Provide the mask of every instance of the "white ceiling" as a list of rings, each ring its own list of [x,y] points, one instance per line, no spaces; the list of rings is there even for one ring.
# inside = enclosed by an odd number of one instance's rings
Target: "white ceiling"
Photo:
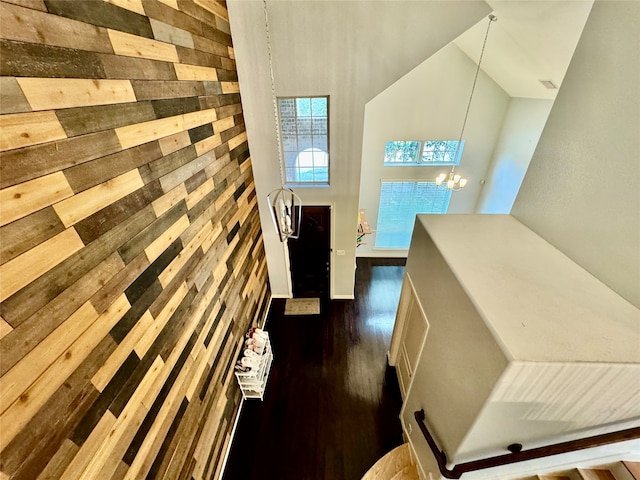
[[[556,86],[560,87],[594,1],[591,0],[486,0],[498,18],[491,26],[481,68],[512,97],[523,97],[547,99],[554,99],[557,91],[546,89],[539,80],[551,80]],[[488,19],[481,21],[453,42],[477,63],[479,58],[488,23]]]

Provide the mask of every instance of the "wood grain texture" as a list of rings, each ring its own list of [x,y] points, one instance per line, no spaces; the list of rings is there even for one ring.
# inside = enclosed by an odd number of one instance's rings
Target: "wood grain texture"
[[[53,110],[42,112],[5,115],[0,116],[0,150],[10,150],[23,147],[62,139],[67,136]]]
[[[231,368],[244,330],[263,319],[270,295],[239,94],[231,84],[237,80],[225,3],[176,0],[104,0],[87,2],[16,0],[2,3],[0,121],[5,126],[0,147],[0,195],[2,215],[0,230],[0,352],[1,472],[11,479],[118,478],[217,478],[240,399]]]
[[[0,225],[5,225],[16,220],[62,200],[74,194],[66,179],[60,171],[52,174],[0,190],[0,202],[2,206],[0,221]]]
[[[75,79],[62,79],[21,78],[17,80],[30,105],[33,110],[44,110],[119,103],[128,103],[136,100],[131,83],[127,80],[97,80]]]

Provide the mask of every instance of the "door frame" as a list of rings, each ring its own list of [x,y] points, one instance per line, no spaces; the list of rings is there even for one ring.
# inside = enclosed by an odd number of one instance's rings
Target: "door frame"
[[[303,200],[302,207],[308,206],[315,207],[328,207],[330,219],[329,220],[330,227],[329,250],[329,298],[333,300],[334,284],[334,263],[335,227],[335,202],[326,202],[322,201],[314,202],[308,202]],[[288,273],[287,277],[288,289],[288,298],[293,298],[293,289],[292,276],[289,251],[288,242],[283,242],[283,246],[285,261],[285,266]]]

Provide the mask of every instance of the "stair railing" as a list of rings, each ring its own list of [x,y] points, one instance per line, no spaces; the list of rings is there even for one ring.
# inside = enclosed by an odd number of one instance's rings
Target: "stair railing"
[[[414,411],[414,416],[437,462],[441,474],[447,479],[458,479],[465,473],[550,456],[586,449],[619,442],[640,438],[640,427],[635,427],[619,431],[602,434],[540,447],[522,451],[522,445],[517,443],[511,444],[506,448],[512,453],[472,461],[459,464],[450,469],[447,466],[447,457],[445,452],[440,450],[425,423],[425,415],[424,410]]]

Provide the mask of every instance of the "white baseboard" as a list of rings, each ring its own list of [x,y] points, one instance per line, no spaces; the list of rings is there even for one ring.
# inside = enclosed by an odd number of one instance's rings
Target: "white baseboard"
[[[271,298],[273,299],[274,298],[281,299],[294,298],[290,295],[286,294],[272,294]]]
[[[239,406],[238,411],[235,418],[230,437],[223,459],[219,479],[223,479],[226,466],[229,457],[236,431],[240,416],[245,400],[241,397]]]
[[[355,297],[352,293],[351,295],[334,295],[330,298],[335,299],[340,299],[351,300],[355,299]]]

